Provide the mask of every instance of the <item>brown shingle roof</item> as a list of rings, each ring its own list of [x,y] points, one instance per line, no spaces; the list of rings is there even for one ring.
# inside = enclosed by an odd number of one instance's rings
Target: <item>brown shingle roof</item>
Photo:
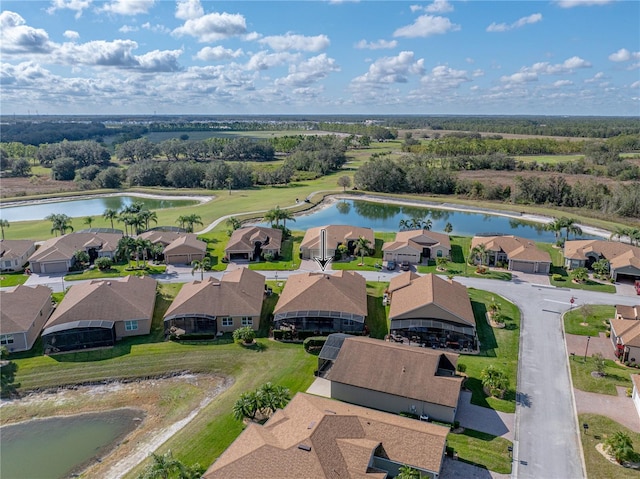
[[[245,268],[239,268],[225,274],[220,282],[213,277],[203,281],[193,281],[184,285],[166,312],[164,318],[198,313],[213,316],[260,316],[264,293],[265,277],[261,274]]]
[[[237,229],[233,232],[225,249],[225,252],[253,252],[255,242],[259,241],[264,245],[265,241],[269,240],[268,246],[262,246],[272,250],[276,250],[280,251],[282,239],[282,230],[275,228],[271,228],[252,226]]]
[[[616,316],[621,316],[622,319],[635,320],[640,320],[640,305],[634,306],[616,305]]]
[[[442,355],[455,367],[458,359],[458,354],[440,352],[422,348],[417,348],[364,337],[350,337],[345,340],[333,365],[327,375],[328,380],[398,396],[456,408],[458,401],[462,378],[436,375]]]
[[[123,237],[122,233],[106,233],[84,232],[78,232],[65,235],[47,240],[41,246],[29,259],[31,262],[54,261],[67,260],[71,259],[76,251],[80,250],[84,250],[89,247],[99,247],[101,252],[113,252],[117,249],[118,241]]]
[[[479,236],[472,237],[471,247],[472,249],[480,244],[484,244],[487,250],[498,252],[502,251],[507,254],[509,259],[538,262],[546,262],[551,263],[551,258],[548,252],[539,249],[533,241],[521,237],[510,235],[503,236],[489,236],[485,237]]]
[[[156,294],[156,281],[148,276],[139,277],[135,276],[128,276],[120,280],[96,280],[72,286],[45,325],[45,329],[49,327],[72,322],[89,320],[120,321],[143,319],[152,319]]]
[[[617,319],[611,319],[610,321],[612,330],[614,331],[616,336],[621,339],[624,345],[629,346],[640,347],[640,321],[635,320]]]
[[[31,249],[34,247],[34,241],[30,240],[0,240],[0,258],[9,260],[14,259],[20,258],[26,254]]]
[[[448,429],[440,426],[302,393],[298,393],[284,409],[277,411],[265,425],[250,424],[245,430],[213,464],[204,475],[203,479],[259,477],[285,479],[320,478],[383,478],[379,470],[369,469],[369,461],[379,445],[391,461],[439,473],[441,468]],[[299,445],[308,446],[310,450],[299,449]]]
[[[564,253],[564,258],[583,260],[587,259],[586,253],[592,252],[608,260],[614,270],[627,266],[633,266],[640,269],[640,248],[619,242],[599,240],[574,240],[565,242]]]
[[[306,273],[291,275],[288,279],[278,301],[273,314],[297,311],[315,310],[326,311],[339,311],[367,317],[367,306],[366,283],[364,277],[353,271],[339,271],[333,275],[318,273]]]
[[[137,236],[138,238],[145,239],[150,241],[154,244],[161,244],[167,246],[180,237],[186,234],[182,232],[169,231],[155,230],[151,230],[143,233]]]
[[[427,305],[432,304],[454,315],[462,325],[475,327],[476,323],[466,287],[457,282],[443,279],[431,273],[417,278],[410,277],[411,272],[407,272],[400,275],[405,277],[396,280],[399,285],[402,281],[410,284],[392,292],[392,297],[389,315],[391,319],[409,313]]]
[[[422,244],[426,244],[434,246],[440,245],[448,249],[451,249],[449,235],[427,230],[407,230],[396,233],[395,241],[384,243],[382,250],[385,251],[392,251],[409,245],[421,251]]]
[[[361,236],[369,240],[372,248],[375,246],[375,240],[373,230],[369,228],[346,225],[328,225],[319,227],[309,228],[306,232],[300,246],[302,248],[315,249],[319,249],[320,237],[320,232],[322,229],[326,230],[327,247],[331,249],[336,249],[338,243],[345,244],[347,240],[356,240]]]
[[[51,290],[47,287],[42,285],[38,285],[34,287],[23,285],[19,285],[8,291],[0,291],[0,334],[7,334],[28,331],[40,312],[47,303],[51,302]]]
[[[204,241],[198,240],[196,234],[192,233],[186,233],[181,235],[164,248],[164,254],[166,255],[178,252],[178,253],[182,253],[185,249],[205,253],[207,245]]]

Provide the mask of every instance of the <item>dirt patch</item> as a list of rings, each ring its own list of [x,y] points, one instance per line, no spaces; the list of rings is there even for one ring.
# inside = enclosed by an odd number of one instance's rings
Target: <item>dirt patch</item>
[[[58,181],[42,176],[30,178],[14,178],[10,177],[2,178],[2,182],[1,197],[8,198],[32,195],[57,193],[73,191],[79,191],[78,184],[73,181]]]
[[[143,380],[130,382],[111,382],[99,385],[63,388],[53,391],[32,393],[22,398],[1,402],[0,424],[5,425],[35,418],[103,411],[126,407],[132,407],[144,411],[145,417],[140,426],[120,442],[110,454],[88,468],[83,474],[87,477],[101,477],[118,478],[123,476],[145,459],[155,450],[196,416],[198,412],[233,383],[233,379],[206,375],[185,374],[168,378]]]

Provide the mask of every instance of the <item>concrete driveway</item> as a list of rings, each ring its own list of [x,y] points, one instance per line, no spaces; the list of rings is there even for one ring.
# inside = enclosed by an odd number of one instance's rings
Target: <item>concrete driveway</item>
[[[640,418],[631,398],[626,396],[626,387],[617,387],[617,396],[587,392],[576,389],[574,389],[575,400],[578,413],[590,413],[606,416],[636,432],[640,432]]]
[[[471,404],[471,392],[467,391],[462,391],[459,399],[456,417],[462,427],[502,437],[511,441],[514,441],[515,418],[515,414],[505,413],[491,409]]]

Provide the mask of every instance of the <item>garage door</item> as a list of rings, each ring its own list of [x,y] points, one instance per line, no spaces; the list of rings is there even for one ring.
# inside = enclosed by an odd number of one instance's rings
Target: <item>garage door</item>
[[[189,256],[185,254],[183,255],[171,255],[167,257],[167,263],[172,264],[186,264],[190,263],[189,260]]]
[[[511,265],[511,269],[515,271],[518,271],[526,273],[533,273],[535,264],[534,263],[519,261],[512,261]]]
[[[41,263],[41,269],[42,273],[60,273],[68,271],[67,262],[52,262],[50,263]]]

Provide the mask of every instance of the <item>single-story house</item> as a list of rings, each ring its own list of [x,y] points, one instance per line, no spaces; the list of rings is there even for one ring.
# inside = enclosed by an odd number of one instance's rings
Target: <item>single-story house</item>
[[[156,229],[144,232],[137,236],[138,238],[147,239],[153,244],[160,244],[164,246],[163,255],[166,264],[191,264],[192,261],[201,261],[206,255],[206,251],[207,245],[204,241],[198,240],[196,234],[176,231],[168,231]]]
[[[610,337],[615,351],[615,355],[623,362],[629,361],[635,363],[640,363],[640,321],[624,319],[610,319],[611,328]]]
[[[640,320],[640,305],[632,306],[620,305],[616,305],[615,318],[617,319],[636,320]]]
[[[533,241],[513,235],[502,235],[498,236],[476,236],[472,238],[471,247],[472,250],[483,243],[486,249],[486,254],[483,263],[489,266],[495,266],[500,262],[508,265],[508,270],[518,271],[528,273],[534,273],[549,274],[552,260],[549,253],[538,248]],[[476,262],[482,261],[477,259]]]
[[[303,393],[297,393],[284,409],[279,410],[263,425],[252,422],[205,472],[202,479],[257,478],[298,479],[303,478],[379,478],[396,477],[402,465],[408,465],[418,470],[422,476],[435,479],[439,477],[444,458],[448,428],[433,424]]]
[[[434,274],[418,275],[412,272],[406,272],[392,278],[388,289],[391,303],[389,313],[391,332],[431,347],[444,347],[456,349],[477,349],[476,322],[466,287],[455,281],[444,279]]]
[[[425,416],[438,421],[454,423],[463,378],[456,375],[458,355],[425,348],[416,347],[365,337],[349,337],[344,340],[335,360],[325,376],[330,382],[331,398],[362,406],[398,414],[404,412]]]
[[[366,279],[354,271],[339,271],[332,275],[320,273],[303,273],[289,276],[274,310],[274,325],[275,329],[291,328],[297,331],[313,331],[323,334],[338,332],[362,333],[365,328],[365,321],[367,313]]]
[[[637,247],[619,242],[600,240],[576,240],[565,242],[564,249],[565,266],[569,269],[574,269],[580,267],[586,267],[590,269],[593,263],[602,259],[606,259],[610,265],[610,275],[613,280],[627,279],[631,280],[636,279],[640,279],[640,247]]]
[[[640,374],[631,374],[631,379],[633,384],[632,399],[634,403],[636,410],[640,417]]]
[[[75,262],[74,255],[78,250],[88,252],[91,262],[100,257],[114,258],[119,240],[123,237],[122,233],[86,232],[75,232],[46,240],[29,258],[29,266],[32,272],[41,274],[60,273],[68,272],[73,266]]]
[[[443,257],[450,258],[451,248],[449,235],[421,229],[417,230],[401,231],[397,233],[394,241],[384,243],[382,249],[384,261],[395,261],[399,263],[406,261],[416,264],[429,259]]]
[[[28,258],[35,252],[36,248],[35,242],[31,240],[8,240],[4,239],[0,241],[0,271],[17,271],[22,270],[23,266],[28,262]]]
[[[45,354],[103,347],[113,346],[115,341],[124,337],[149,334],[155,305],[156,293],[156,281],[148,276],[128,276],[120,280],[108,279],[95,280],[72,286],[45,325],[42,335]]]
[[[0,317],[0,346],[5,346],[9,352],[25,351],[30,349],[40,334],[45,323],[53,310],[51,291],[48,287],[41,285],[33,286],[19,285],[12,289],[5,291],[0,291]]]
[[[265,277],[261,274],[245,268],[239,268],[233,271],[225,273],[221,280],[210,277],[203,281],[193,281],[185,284],[179,292],[165,314],[164,319],[165,332],[172,333],[177,331],[183,334],[215,334],[219,332],[231,332],[243,326],[248,326],[257,331],[260,324],[261,310],[265,292]]]
[[[301,259],[312,259],[316,257],[321,257],[321,232],[323,229],[326,233],[326,251],[327,257],[334,257],[338,256],[337,250],[340,245],[345,245],[348,249],[349,254],[353,254],[357,240],[361,237],[366,238],[370,243],[371,250],[375,248],[375,241],[373,229],[369,228],[345,225],[329,225],[325,226],[311,228],[306,231],[300,246],[300,253]]]
[[[252,261],[258,259],[268,253],[277,259],[281,252],[282,234],[282,229],[252,226],[234,230],[225,249],[225,256],[229,261],[240,260]]]

